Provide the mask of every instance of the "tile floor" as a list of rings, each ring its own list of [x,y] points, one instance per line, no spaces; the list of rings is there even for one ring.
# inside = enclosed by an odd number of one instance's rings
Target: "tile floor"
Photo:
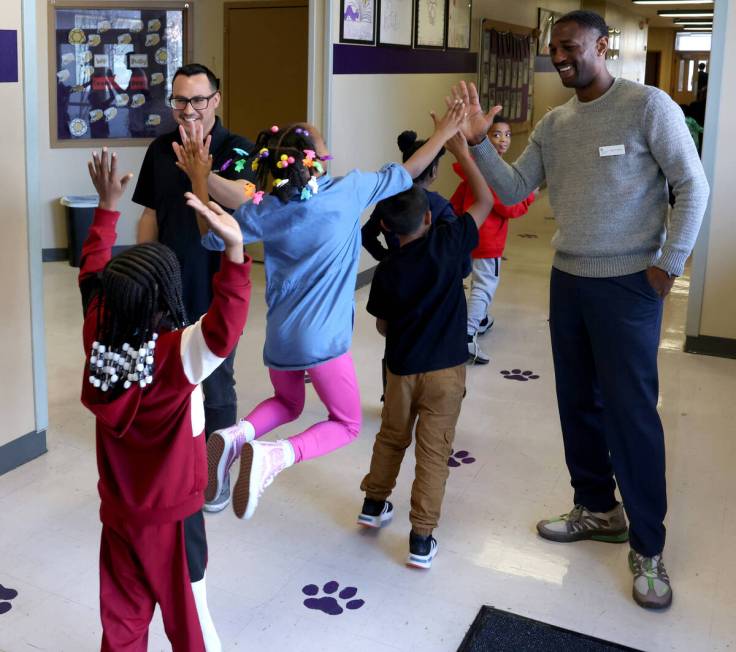
[[[467,450],[476,461],[451,468],[441,525],[436,533],[442,547],[431,572],[411,571],[404,566],[408,534],[408,495],[414,463],[407,458],[394,497],[397,512],[392,526],[378,533],[359,529],[354,523],[362,500],[358,485],[367,467],[379,417],[381,340],[365,310],[368,289],[358,291],[354,354],[362,389],[365,418],[362,437],[348,448],[289,470],[268,490],[252,522],[240,522],[228,511],[207,518],[210,558],[208,581],[211,610],[226,650],[278,651],[455,651],[482,603],[646,650],[721,651],[736,648],[736,564],[731,556],[736,535],[736,508],[727,498],[735,493],[736,361],[682,354],[687,278],[679,280],[668,303],[661,352],[661,410],[667,433],[670,502],[667,562],[677,596],[668,613],[647,613],[633,604],[626,546],[586,543],[567,546],[545,542],[534,535],[535,520],[567,509],[571,497],[559,433],[546,319],[550,240],[555,227],[544,199],[525,220],[513,221],[495,313],[496,327],[481,341],[493,358],[488,366],[469,369],[468,390],[456,438],[456,450]],[[0,615],[0,650],[70,652],[99,650],[97,562],[99,530],[92,420],[79,403],[81,318],[74,270],[62,262],[45,265],[50,423],[48,454],[0,478],[0,584],[18,590],[10,611]],[[238,395],[243,413],[268,394],[269,386],[261,361],[264,321],[262,268],[257,268],[250,319],[237,356]],[[342,587],[356,587],[364,606],[332,616],[304,607],[303,586],[334,581]],[[283,429],[284,435],[321,417],[323,410],[311,389],[301,422]],[[150,650],[170,650],[157,615],[152,627]],[[539,379],[522,382],[505,380],[500,371],[514,369],[538,373]]]

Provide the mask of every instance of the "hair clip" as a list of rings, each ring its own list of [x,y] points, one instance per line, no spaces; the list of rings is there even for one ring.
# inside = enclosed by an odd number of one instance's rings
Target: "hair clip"
[[[273,180],[273,186],[277,188],[281,187],[286,184],[290,181],[287,179],[282,178],[282,179],[277,178]]]
[[[274,126],[271,126],[270,130],[272,133],[276,133],[279,131],[279,127],[276,125],[272,125]]]
[[[269,152],[268,148],[263,147],[265,148],[260,149],[258,154],[259,158],[265,158],[269,156]]]
[[[248,156],[248,152],[240,148],[234,147],[233,150],[234,152],[243,157]]]
[[[312,195],[312,193],[309,187],[305,186],[302,190],[301,192],[300,199],[303,201],[310,199]]]
[[[288,162],[288,155],[284,154],[280,156],[280,160],[276,164],[279,169],[288,167],[289,163]]]
[[[334,156],[330,154],[324,154],[326,155],[318,156],[317,158],[322,161],[326,161],[333,160],[334,158]]]
[[[295,129],[295,133],[299,135],[304,135],[305,137],[309,137],[309,133],[306,129],[300,128],[299,127]]]
[[[307,184],[307,185],[311,190],[312,194],[318,194],[319,190],[319,185],[317,180],[315,177],[311,177]]]
[[[264,192],[262,191],[257,191],[253,196],[252,200],[254,205],[259,205],[263,200],[264,196]]]
[[[220,171],[224,171],[229,167],[232,162],[232,159],[228,159],[221,165],[220,170]]]
[[[313,165],[314,169],[316,169],[319,174],[323,174],[324,172],[324,168],[319,160],[315,160],[314,162],[313,160]]]
[[[258,170],[259,164],[258,159],[255,159],[251,164],[251,168],[254,172]]]
[[[245,159],[241,159],[235,162],[234,168],[235,172],[239,173],[243,171],[246,162]]]

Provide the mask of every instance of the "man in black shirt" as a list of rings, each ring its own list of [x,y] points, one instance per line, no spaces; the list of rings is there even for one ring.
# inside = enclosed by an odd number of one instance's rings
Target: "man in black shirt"
[[[463,285],[463,266],[478,242],[478,229],[492,208],[493,200],[487,184],[469,154],[467,144],[460,133],[445,145],[461,163],[476,201],[463,216],[453,222],[439,221],[433,225],[426,195],[416,186],[379,204],[384,227],[398,236],[400,247],[379,263],[372,283],[367,310],[377,318],[377,328],[386,338],[387,383],[381,429],[376,438],[369,472],[360,485],[366,496],[358,523],[370,527],[380,527],[391,519],[393,507],[387,499],[393,490],[404,454],[411,442],[416,420],[416,474],[411,496],[411,526],[408,565],[428,569],[437,551],[437,542],[431,534],[438,523],[455,431],[465,387],[465,364],[467,360],[467,308]]]
[[[207,311],[212,299],[212,278],[219,268],[220,254],[203,248],[195,212],[186,205],[184,193],[192,190],[187,174],[177,168],[172,143],[181,143],[179,129],[154,139],[147,150],[132,200],[144,207],[138,226],[138,242],[158,241],[170,247],[176,253],[181,265],[184,304],[189,322],[195,322]],[[213,171],[230,180],[243,179],[243,202],[246,197],[247,180],[252,179],[252,169],[244,162],[253,145],[246,139],[231,133],[223,127],[215,112],[220,103],[219,81],[209,69],[199,64],[189,64],[177,70],[174,77],[170,103],[175,121],[189,131],[197,124],[201,124],[204,136],[211,135],[210,153],[213,157]],[[235,350],[203,383],[206,437],[213,431],[233,425],[237,419],[237,401],[233,369]],[[228,481],[221,494],[205,506],[206,511],[220,511],[231,501]]]

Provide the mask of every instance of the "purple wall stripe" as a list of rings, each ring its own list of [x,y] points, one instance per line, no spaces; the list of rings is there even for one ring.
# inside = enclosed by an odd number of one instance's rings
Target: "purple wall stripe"
[[[0,30],[0,82],[18,82],[18,61],[17,34],[17,30]]]
[[[365,46],[344,44],[333,44],[333,74],[417,74],[440,73],[477,73],[477,53],[465,51],[449,51]]]

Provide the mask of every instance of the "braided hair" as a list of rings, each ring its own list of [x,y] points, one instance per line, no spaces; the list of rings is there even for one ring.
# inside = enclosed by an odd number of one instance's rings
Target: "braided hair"
[[[427,142],[426,140],[418,140],[416,132],[407,130],[398,135],[397,144],[402,154],[402,162],[406,162],[409,158]],[[415,183],[419,183],[425,180],[433,174],[439,164],[439,160],[444,154],[446,150],[443,146],[433,160],[414,180]]]
[[[182,297],[181,271],[179,261],[171,249],[155,241],[132,247],[109,261],[100,276],[99,303],[96,338],[90,354],[90,384],[115,396],[135,382],[144,387],[153,380],[153,353],[159,328],[178,329],[188,325]],[[118,379],[126,381],[117,385]]]
[[[257,190],[271,193],[284,202],[295,196],[301,195],[312,178],[311,165],[307,165],[308,158],[305,158],[305,152],[315,152],[315,142],[303,124],[295,123],[282,128],[274,126],[259,133],[253,150],[254,156],[254,166]],[[269,178],[273,179],[273,184],[269,185]],[[286,179],[286,183],[274,184]]]

